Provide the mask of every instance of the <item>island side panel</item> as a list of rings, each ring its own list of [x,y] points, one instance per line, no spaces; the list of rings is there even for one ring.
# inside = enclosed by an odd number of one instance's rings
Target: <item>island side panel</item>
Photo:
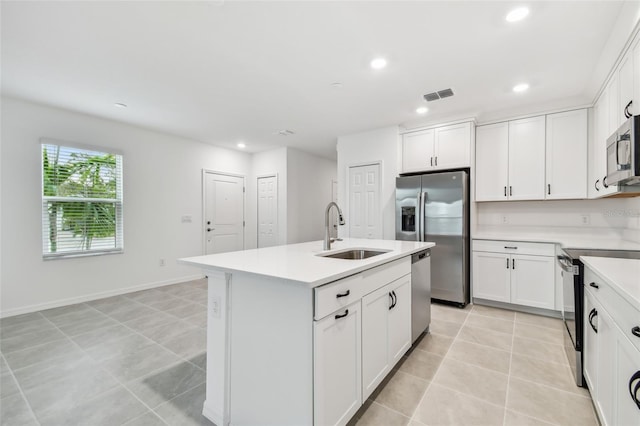
[[[224,426],[229,425],[229,365],[230,361],[228,324],[229,320],[228,300],[229,296],[229,282],[232,276],[223,272],[210,270],[206,272],[208,279],[208,303],[207,326],[207,356],[206,387],[206,398],[203,409],[203,415],[217,425]]]
[[[230,420],[232,425],[313,425],[313,290],[305,284],[243,273],[234,273],[231,280],[230,316],[231,368]]]

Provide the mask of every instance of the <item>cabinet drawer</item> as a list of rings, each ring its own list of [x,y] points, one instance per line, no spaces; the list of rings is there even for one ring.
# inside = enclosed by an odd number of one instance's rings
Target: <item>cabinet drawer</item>
[[[363,274],[361,273],[319,287],[315,289],[315,300],[314,319],[318,320],[337,310],[341,309],[352,303],[361,299],[363,295]]]
[[[598,275],[586,266],[584,274],[584,281],[585,291],[590,293],[610,315],[614,322],[620,329],[624,335],[640,351],[640,338],[632,333],[633,327],[640,327],[640,311],[637,310],[629,303],[606,282]],[[595,288],[592,283],[597,286]]]
[[[363,280],[363,295],[368,294],[410,273],[411,271],[411,257],[409,256],[362,272]]]
[[[551,243],[543,243],[525,242],[513,241],[491,240],[484,240],[474,239],[472,245],[472,251],[480,251],[513,254],[534,255],[545,256],[555,256],[555,244]]]

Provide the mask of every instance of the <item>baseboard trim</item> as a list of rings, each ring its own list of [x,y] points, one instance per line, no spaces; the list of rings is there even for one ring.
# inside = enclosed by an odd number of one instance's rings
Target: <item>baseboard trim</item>
[[[543,316],[554,318],[562,319],[562,311],[551,310],[543,308],[532,307],[521,305],[495,301],[484,299],[477,298],[473,298],[471,303],[475,304],[504,309]]]
[[[224,421],[223,414],[219,413],[208,404],[206,400],[204,401],[202,415],[208,419],[216,425],[223,426],[228,426]]]
[[[41,310],[54,308],[106,298],[142,290],[150,289],[179,283],[204,278],[202,273],[197,275],[190,275],[168,280],[159,281],[148,283],[97,293],[76,297],[57,300],[8,310],[0,311],[0,318],[4,318],[27,313],[36,312]]]

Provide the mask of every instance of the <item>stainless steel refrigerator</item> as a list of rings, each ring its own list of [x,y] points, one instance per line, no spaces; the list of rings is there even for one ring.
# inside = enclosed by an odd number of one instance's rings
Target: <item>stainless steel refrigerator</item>
[[[469,302],[469,173],[465,170],[400,177],[396,178],[396,239],[403,240],[435,242],[436,246],[431,249],[431,298],[451,302],[463,307]]]

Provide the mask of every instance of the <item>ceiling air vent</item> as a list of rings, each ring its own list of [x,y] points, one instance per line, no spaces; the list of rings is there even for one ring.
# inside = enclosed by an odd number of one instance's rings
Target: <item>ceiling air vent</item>
[[[294,134],[296,133],[292,131],[287,129],[282,129],[284,130],[279,130],[274,133],[276,135],[285,136],[289,136]]]
[[[424,99],[429,102],[453,96],[454,94],[452,90],[453,89],[448,88],[448,89],[441,90],[437,92],[435,92],[429,93],[424,95]]]

